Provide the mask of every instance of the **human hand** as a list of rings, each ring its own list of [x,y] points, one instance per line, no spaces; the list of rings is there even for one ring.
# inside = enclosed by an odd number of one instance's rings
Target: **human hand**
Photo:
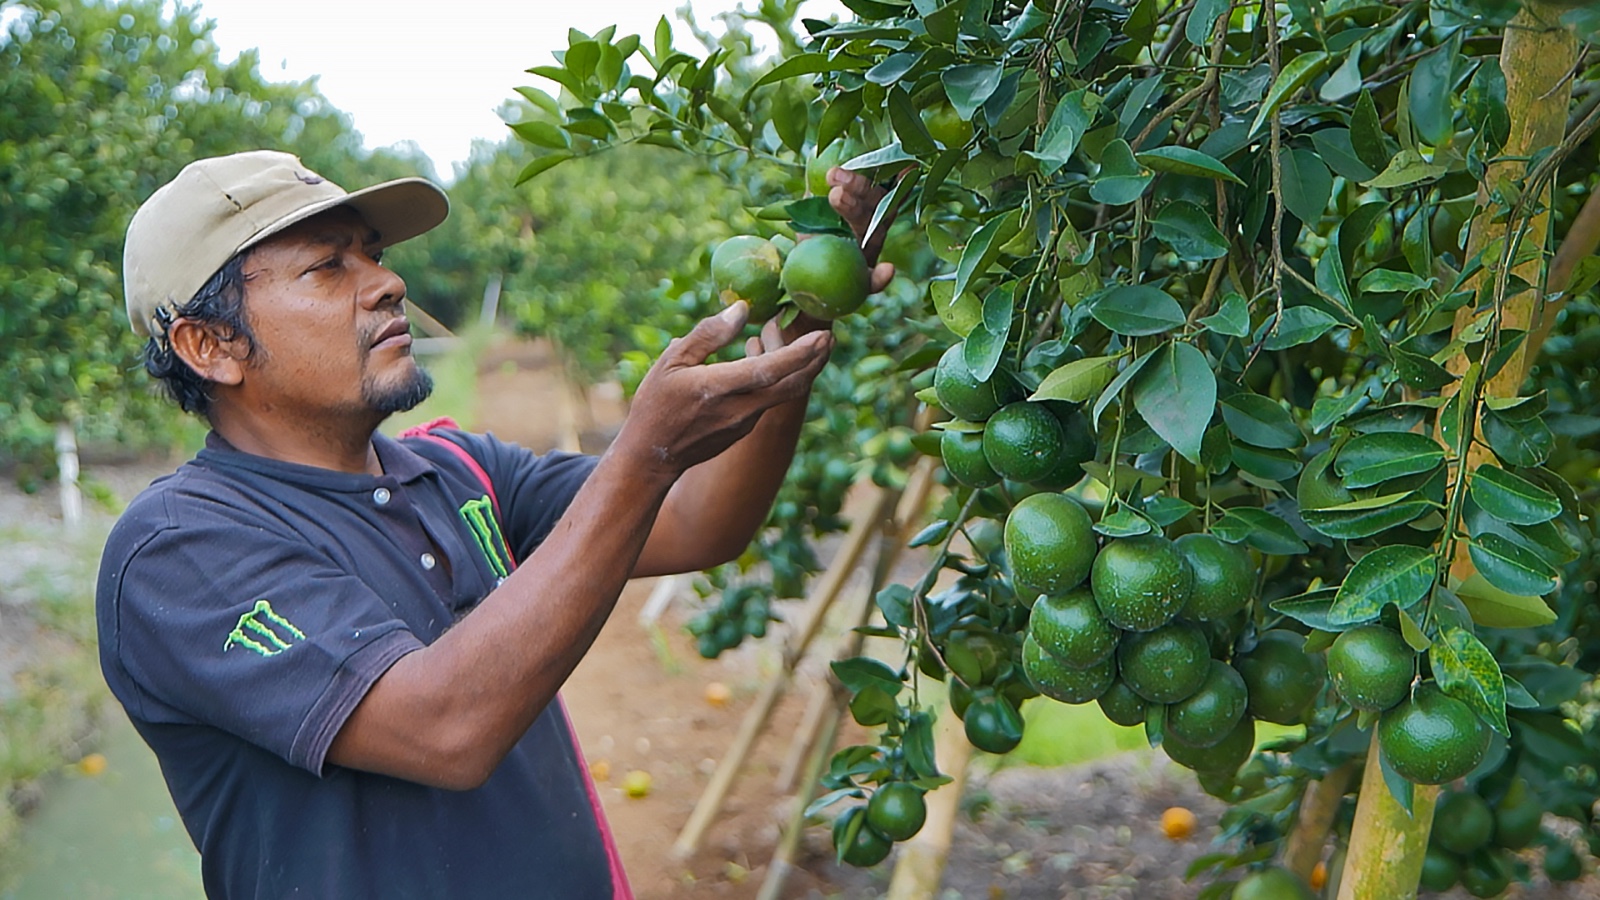
[[[685,337],[672,341],[642,381],[615,447],[634,455],[639,463],[674,478],[689,468],[716,456],[750,432],[767,409],[805,397],[832,350],[833,338],[827,331],[813,331],[791,339],[770,321],[759,338],[751,338],[746,359],[706,365],[706,358],[738,336],[748,317],[748,304],[739,300],[717,315],[703,319]]]
[[[841,167],[832,167],[825,176],[830,186],[828,197],[830,205],[850,226],[872,271],[870,279],[870,293],[876,293],[885,289],[896,273],[893,264],[877,262],[886,235],[898,212],[898,208],[890,210],[872,233],[867,234],[877,207],[887,192],[864,176]],[[813,331],[831,328],[831,322],[800,313],[784,332],[784,337],[791,338]]]

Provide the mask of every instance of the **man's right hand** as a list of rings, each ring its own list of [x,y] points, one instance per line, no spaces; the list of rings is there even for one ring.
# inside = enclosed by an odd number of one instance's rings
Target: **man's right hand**
[[[810,332],[793,341],[738,361],[705,364],[711,354],[735,340],[748,317],[748,306],[740,300],[719,314],[701,320],[689,334],[671,342],[641,383],[615,448],[630,455],[639,463],[674,479],[693,466],[718,455],[752,430],[765,410],[804,397],[827,360],[833,344],[832,335],[825,331]]]

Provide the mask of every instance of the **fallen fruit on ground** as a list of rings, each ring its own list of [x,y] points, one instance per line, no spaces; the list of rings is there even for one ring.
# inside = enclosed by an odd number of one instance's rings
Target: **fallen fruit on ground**
[[[653,779],[648,772],[641,770],[631,770],[624,778],[622,785],[625,794],[631,798],[642,798],[648,796],[652,790]]]
[[[1186,840],[1194,834],[1197,824],[1196,815],[1185,807],[1171,807],[1164,811],[1161,818],[1161,828],[1164,835],[1171,840],[1176,841]]]
[[[707,702],[714,706],[720,707],[725,705],[731,697],[731,690],[723,683],[714,681],[707,684],[705,688],[704,695]]]

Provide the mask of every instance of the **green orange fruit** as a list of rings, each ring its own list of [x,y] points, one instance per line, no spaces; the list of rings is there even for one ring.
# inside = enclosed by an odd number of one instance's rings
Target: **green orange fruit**
[[[997,369],[988,380],[979,380],[967,365],[964,354],[965,343],[957,343],[946,350],[936,365],[933,384],[937,401],[942,408],[958,418],[973,422],[985,421],[1004,405],[1017,399],[1019,392],[1008,375]]]
[[[871,273],[860,247],[854,239],[832,234],[821,234],[799,242],[782,263],[780,283],[801,310],[819,319],[832,320],[854,312],[862,306],[870,292]]]
[[[992,693],[985,696],[975,696],[968,706],[963,720],[965,733],[970,743],[978,749],[997,754],[1004,754],[1015,748],[1021,742],[1024,726],[1022,718],[1014,705],[1004,697]]]
[[[912,837],[920,830],[926,819],[926,806],[922,790],[907,782],[892,782],[881,786],[874,792],[867,805],[867,824],[879,833],[893,841],[903,841]]]
[[[776,246],[766,239],[753,235],[739,235],[723,241],[713,253],[710,267],[715,287],[724,305],[731,305],[742,298],[750,305],[749,319],[753,322],[765,321],[776,313],[782,292],[780,277],[783,261]]]
[[[1255,590],[1256,572],[1245,549],[1237,545],[1227,543],[1210,534],[1195,533],[1182,536],[1173,541],[1173,546],[1186,560],[1193,575],[1193,580],[1188,599],[1180,614],[1187,618],[1204,621],[1224,619],[1244,608],[1249,602]]]
[[[1085,668],[1072,667],[1043,650],[1031,635],[1024,638],[1022,653],[1024,671],[1030,681],[1043,695],[1066,704],[1082,704],[1098,699],[1116,680],[1116,662],[1109,657],[1098,663]]]
[[[892,850],[893,841],[873,829],[865,817],[865,807],[855,806],[842,813],[833,821],[832,836],[836,853],[843,862],[858,867],[871,867],[883,861]]]
[[[1179,622],[1152,631],[1126,634],[1120,641],[1117,656],[1121,680],[1136,694],[1152,703],[1169,704],[1184,700],[1197,691],[1206,680],[1212,669],[1208,643],[1203,633],[1194,625]]]
[[[1470,707],[1446,694],[1430,681],[1418,686],[1409,697],[1382,714],[1378,727],[1379,744],[1384,758],[1397,774],[1417,784],[1442,784],[1465,776],[1482,761],[1490,741],[1490,730]]]
[[[1325,681],[1315,658],[1304,652],[1304,637],[1289,630],[1273,629],[1260,634],[1254,647],[1235,657],[1233,664],[1243,677],[1249,693],[1248,711],[1259,719],[1277,724],[1291,725],[1300,723],[1306,710],[1315,698]]]
[[[1246,715],[1224,739],[1209,747],[1195,747],[1170,738],[1163,742],[1162,748],[1172,760],[1182,766],[1198,772],[1236,773],[1250,757],[1254,749],[1255,737],[1255,721]]]
[[[1108,620],[1117,627],[1131,631],[1150,631],[1169,623],[1187,603],[1193,579],[1188,563],[1169,541],[1157,535],[1142,535],[1110,541],[1094,559],[1091,572],[1091,584],[1097,602]]]
[[[982,431],[978,432],[944,429],[940,441],[941,458],[946,469],[957,482],[970,487],[987,487],[1000,482],[1000,477],[990,465],[983,451]]]
[[[1341,697],[1357,709],[1381,711],[1391,708],[1405,697],[1415,676],[1416,654],[1398,632],[1377,624],[1368,624],[1341,633],[1329,648],[1327,656],[1329,674]]]
[[[1226,663],[1212,659],[1205,679],[1197,690],[1188,697],[1169,706],[1166,723],[1167,735],[1193,747],[1211,747],[1228,736],[1245,714],[1247,705],[1247,690],[1243,678]]]
[[[1494,815],[1488,804],[1477,793],[1470,791],[1451,791],[1439,799],[1435,811],[1431,840],[1444,849],[1462,856],[1466,856],[1488,845],[1494,834]]]
[[[1275,867],[1253,873],[1247,877],[1233,890],[1233,900],[1316,900],[1315,895],[1309,886],[1297,876],[1284,869]]]
[[[989,418],[983,436],[983,451],[992,468],[1004,478],[1022,482],[1035,482],[1057,473],[1065,461],[1063,454],[1066,438],[1062,423],[1043,403],[1020,401],[1003,406]]]
[[[1455,856],[1439,847],[1430,844],[1425,853],[1420,880],[1420,886],[1427,890],[1441,893],[1455,886],[1459,879],[1461,863]]]
[[[1008,516],[1003,529],[1005,547],[1019,594],[1029,591],[1050,594],[1062,594],[1082,583],[1095,559],[1096,545],[1092,524],[1086,511],[1076,500],[1059,493],[1042,493],[1032,495],[1017,503]]]
[[[1120,632],[1106,621],[1089,590],[1080,586],[1064,594],[1043,596],[1033,606],[1029,620],[1029,633],[1038,645],[1063,665],[1081,669],[1097,665],[1110,658],[1116,649]]]
[[[820,152],[813,152],[806,157],[805,178],[807,189],[814,196],[827,197],[831,187],[827,181],[827,172],[849,158],[843,139],[836,139]]]
[[[1106,718],[1115,724],[1127,727],[1142,725],[1146,721],[1148,704],[1144,699],[1134,692],[1121,680],[1117,680],[1099,697],[1097,702]]]

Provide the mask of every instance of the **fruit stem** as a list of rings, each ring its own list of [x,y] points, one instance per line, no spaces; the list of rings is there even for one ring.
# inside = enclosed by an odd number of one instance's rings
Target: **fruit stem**
[[[1375,728],[1371,740],[1337,900],[1413,900],[1416,896],[1439,790],[1438,786],[1414,785],[1411,814],[1393,797],[1382,774],[1378,734]]]

